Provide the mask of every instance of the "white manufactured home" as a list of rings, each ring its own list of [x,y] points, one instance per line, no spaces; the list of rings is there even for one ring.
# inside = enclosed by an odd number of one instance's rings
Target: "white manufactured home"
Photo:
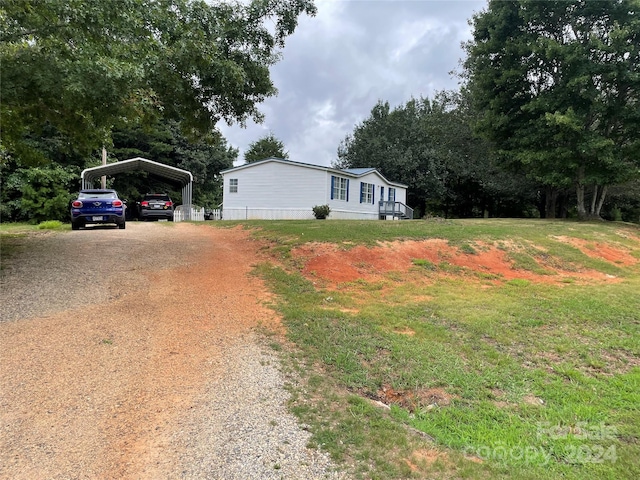
[[[413,210],[406,206],[407,185],[387,180],[375,168],[339,169],[302,163],[276,158],[268,158],[222,171],[224,189],[222,217],[226,220],[265,219],[314,219],[312,207],[320,205],[329,205],[331,211],[329,219],[401,219],[412,218]]]

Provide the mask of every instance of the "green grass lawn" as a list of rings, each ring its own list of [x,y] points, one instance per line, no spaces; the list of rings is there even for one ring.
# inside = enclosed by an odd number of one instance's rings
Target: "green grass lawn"
[[[288,337],[278,349],[302,380],[291,384],[293,410],[313,433],[312,444],[323,448],[359,478],[564,478],[640,478],[640,228],[629,224],[497,219],[483,220],[388,222],[316,221],[242,222],[265,242],[274,259],[255,268],[276,294],[275,308],[282,314]],[[301,261],[292,249],[308,242],[332,242],[347,251],[360,243],[371,247],[392,240],[444,239],[462,255],[478,255],[489,245],[504,251],[516,272],[531,273],[549,281],[502,277],[417,258],[406,271],[387,271],[382,278],[331,284],[303,274]],[[586,254],[605,245],[626,253],[626,263]],[[581,281],[579,272],[598,272],[602,277]],[[566,239],[581,239],[587,250],[579,248]],[[555,273],[557,268],[570,273],[560,280]]]

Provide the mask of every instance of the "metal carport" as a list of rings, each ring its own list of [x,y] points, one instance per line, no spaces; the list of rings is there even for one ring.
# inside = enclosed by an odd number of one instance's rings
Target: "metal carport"
[[[94,188],[92,183],[101,176],[112,175],[132,170],[144,170],[156,175],[178,183],[182,186],[182,202],[185,207],[187,212],[191,212],[192,200],[192,191],[193,177],[191,172],[140,157],[85,169],[81,174],[81,181],[82,189]]]

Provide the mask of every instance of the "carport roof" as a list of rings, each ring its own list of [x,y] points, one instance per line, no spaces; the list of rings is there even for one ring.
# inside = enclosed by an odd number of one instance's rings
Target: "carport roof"
[[[190,184],[194,180],[191,172],[140,157],[85,169],[81,175],[84,184],[89,184],[94,180],[105,175],[111,175],[131,170],[145,170],[151,173],[176,182],[183,186]]]

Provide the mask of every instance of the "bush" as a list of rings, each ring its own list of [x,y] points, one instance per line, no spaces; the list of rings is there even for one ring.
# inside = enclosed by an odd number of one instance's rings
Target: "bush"
[[[70,219],[70,201],[76,196],[70,192],[78,182],[78,169],[73,167],[64,168],[56,165],[51,165],[42,167],[20,168],[2,178],[3,186],[0,196],[1,210],[3,221],[25,221],[33,224],[54,219],[64,221]]]
[[[51,221],[46,221],[42,222],[38,225],[38,229],[44,229],[51,230],[60,229],[63,225],[63,223],[57,220],[49,220]]]
[[[314,215],[316,219],[324,219],[328,217],[331,211],[329,205],[317,205],[312,208],[313,212]]]

